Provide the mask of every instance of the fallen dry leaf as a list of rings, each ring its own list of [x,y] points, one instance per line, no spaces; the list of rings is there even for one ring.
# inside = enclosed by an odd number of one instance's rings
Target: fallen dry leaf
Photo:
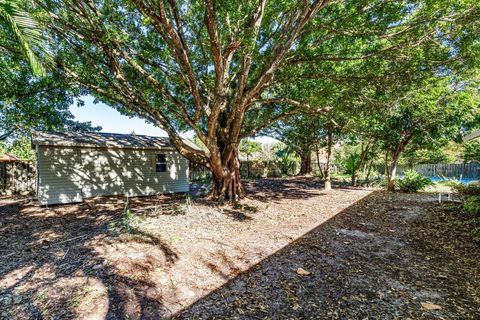
[[[307,271],[302,268],[298,268],[296,272],[298,272],[296,273],[302,276],[307,276],[311,274],[311,272]]]
[[[443,308],[440,305],[434,304],[430,302],[422,302],[421,305],[423,309],[430,310],[440,310]]]

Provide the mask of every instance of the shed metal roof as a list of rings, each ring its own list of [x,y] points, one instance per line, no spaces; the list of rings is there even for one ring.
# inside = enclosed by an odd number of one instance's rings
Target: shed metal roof
[[[104,133],[102,132],[38,132],[33,135],[32,140],[33,145],[59,146],[70,147],[90,147],[123,148],[146,149],[173,149],[174,147],[167,137],[158,137],[142,135],[130,134]],[[187,141],[186,141],[189,145],[193,145]]]
[[[476,130],[472,132],[471,133],[466,135],[463,139],[466,143],[467,142],[473,140],[477,138],[480,138],[480,130]]]

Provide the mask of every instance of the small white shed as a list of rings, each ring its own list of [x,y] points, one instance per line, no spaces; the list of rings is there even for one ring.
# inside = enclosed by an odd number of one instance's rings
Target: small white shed
[[[114,195],[137,196],[142,196],[166,193],[189,192],[189,164],[188,160],[179,154],[170,143],[168,138],[148,136],[91,132],[72,132],[62,133],[38,132],[32,139],[32,144],[36,150],[37,164],[37,197],[40,205],[80,202],[89,197]]]

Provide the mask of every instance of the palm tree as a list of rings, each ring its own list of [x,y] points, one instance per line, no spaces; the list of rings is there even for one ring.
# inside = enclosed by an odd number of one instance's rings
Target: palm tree
[[[34,74],[38,76],[45,76],[45,70],[38,57],[32,49],[33,46],[39,45],[42,41],[42,37],[41,30],[38,23],[26,12],[19,7],[17,1],[7,0],[0,0],[0,23],[4,24],[12,33],[19,45],[23,54],[28,61]]]

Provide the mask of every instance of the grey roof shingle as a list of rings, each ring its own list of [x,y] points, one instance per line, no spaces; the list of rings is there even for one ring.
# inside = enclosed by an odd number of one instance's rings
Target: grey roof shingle
[[[480,130],[476,130],[472,132],[471,133],[466,135],[463,139],[463,141],[467,142],[475,139],[480,138]]]
[[[33,145],[65,146],[76,147],[98,147],[121,148],[150,149],[172,149],[174,148],[167,137],[159,137],[131,134],[124,134],[93,132],[38,132],[33,135],[32,140]]]

